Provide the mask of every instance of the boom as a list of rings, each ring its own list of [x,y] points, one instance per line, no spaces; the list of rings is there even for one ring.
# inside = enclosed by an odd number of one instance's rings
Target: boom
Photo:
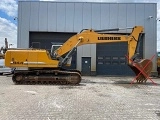
[[[139,38],[139,37],[143,31],[143,27],[141,26],[135,26],[132,30],[131,34],[127,36],[127,35],[110,34],[98,33],[91,29],[92,30],[87,30],[83,31],[80,33],[73,36],[69,39],[59,48],[55,51],[56,55],[57,58],[61,57],[65,54],[68,53],[64,59],[60,62],[60,67],[62,64],[66,64],[69,59],[70,59],[72,52],[76,47],[87,44],[92,44],[107,43],[128,42],[128,54],[129,58],[131,58],[136,55],[136,49],[138,44]],[[129,61],[128,61],[129,63],[131,62]]]

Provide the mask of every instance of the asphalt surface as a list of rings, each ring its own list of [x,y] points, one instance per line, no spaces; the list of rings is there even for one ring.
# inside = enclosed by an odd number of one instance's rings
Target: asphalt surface
[[[58,85],[16,85],[12,82],[11,77],[0,76],[0,120],[160,120],[160,78],[152,78],[153,81],[157,83],[157,85],[152,84],[152,83],[149,79],[146,84],[140,85],[135,83],[131,85],[130,83],[133,79],[133,77],[102,77],[98,76],[90,77],[82,77],[83,79],[80,85],[76,86]]]

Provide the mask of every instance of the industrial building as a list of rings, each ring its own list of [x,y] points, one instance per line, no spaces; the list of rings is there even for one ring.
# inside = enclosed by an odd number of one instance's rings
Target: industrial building
[[[157,14],[157,3],[117,3],[95,2],[73,2],[35,1],[19,1],[18,8],[18,40],[17,44],[18,48],[31,48],[29,47],[37,48],[41,48],[50,50],[52,43],[63,43],[70,37],[81,31],[83,29],[94,29],[98,30],[101,29],[120,28],[124,28],[133,27],[139,25],[143,26],[144,28],[143,38],[140,45],[140,53],[143,58],[149,59],[156,54],[157,46],[157,20],[156,22]],[[71,68],[77,69],[81,71],[85,75],[133,75],[133,73],[127,64],[127,60],[125,56],[127,53],[127,43],[108,43],[106,44],[96,44],[80,46],[78,47],[76,52],[73,56]],[[112,31],[111,33],[125,34],[129,34],[131,31],[131,29],[123,29],[119,31]],[[157,74],[156,57],[153,60],[153,67],[152,74]]]

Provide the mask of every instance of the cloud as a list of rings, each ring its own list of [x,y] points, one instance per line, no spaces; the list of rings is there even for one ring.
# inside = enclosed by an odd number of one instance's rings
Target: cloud
[[[4,39],[6,38],[8,39],[8,43],[11,44],[15,44],[11,47],[17,47],[17,26],[9,20],[8,20],[2,16],[0,16],[0,47],[4,46]],[[7,16],[12,17],[16,17],[17,15],[18,4],[17,4],[16,0],[0,0],[0,11],[5,13]]]
[[[0,10],[7,14],[8,16],[12,17],[16,17],[17,15],[18,4],[17,4],[16,0],[0,0]]]
[[[7,38],[9,44],[15,44],[11,47],[17,47],[17,26],[10,21],[4,18],[0,17],[0,32],[1,30],[0,35],[0,47],[3,46],[4,46],[4,39]]]

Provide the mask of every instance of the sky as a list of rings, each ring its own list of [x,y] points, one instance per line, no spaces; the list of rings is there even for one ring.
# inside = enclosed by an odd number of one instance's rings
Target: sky
[[[4,46],[4,39],[7,38],[8,42],[10,47],[14,48],[17,47],[17,20],[18,4],[18,0],[0,0],[0,47]],[[73,1],[92,2],[116,2],[121,3],[122,2],[128,3],[132,2],[151,3],[157,3],[157,18],[160,19],[160,0],[39,0],[42,1]],[[160,51],[160,22],[158,19],[157,22],[157,51]],[[39,1],[37,0],[28,0],[31,1]],[[22,1],[28,1],[26,0],[19,0]]]

